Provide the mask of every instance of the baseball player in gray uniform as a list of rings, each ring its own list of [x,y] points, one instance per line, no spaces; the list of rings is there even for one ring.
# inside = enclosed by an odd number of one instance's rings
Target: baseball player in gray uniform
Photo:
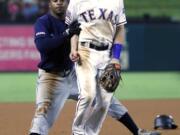
[[[76,77],[74,69],[74,65],[69,58],[70,48],[70,43],[69,41],[70,35],[75,34],[79,30],[76,26],[76,23],[75,23],[67,28],[66,29],[64,20],[66,9],[69,2],[68,0],[49,0],[49,7],[50,9],[48,13],[38,18],[34,26],[35,32],[35,42],[37,49],[41,55],[41,59],[38,65],[39,69],[38,73],[36,95],[36,108],[32,123],[30,130],[30,135],[48,135],[49,130],[52,126],[58,115],[63,107],[65,102],[67,99],[78,100],[78,89],[76,81]],[[111,102],[110,107],[108,111],[109,115],[121,122],[135,135],[141,135],[137,132],[140,131],[129,115],[126,108],[116,99],[114,97]]]

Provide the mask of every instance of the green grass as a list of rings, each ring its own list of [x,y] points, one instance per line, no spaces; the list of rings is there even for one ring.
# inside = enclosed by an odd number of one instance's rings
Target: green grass
[[[123,82],[119,85],[118,89],[115,93],[115,97],[122,99],[175,99],[180,98],[180,72],[122,72]],[[31,102],[35,100],[36,77],[37,73],[0,73],[0,102]]]
[[[149,72],[143,73],[145,72],[135,73],[131,73],[127,72],[122,74],[123,80],[123,82],[119,85],[118,89],[119,88],[115,94],[119,99],[119,97],[122,99],[165,99],[176,98],[180,98],[180,72]]]
[[[170,17],[175,20],[180,20],[180,0],[124,0],[126,12],[126,15],[129,17],[141,17],[145,14],[149,14],[154,17],[160,17],[164,16],[166,17]]]
[[[34,73],[0,73],[0,102],[15,102],[13,101],[20,102],[27,102],[31,101],[35,99],[35,95],[36,79],[36,74]]]

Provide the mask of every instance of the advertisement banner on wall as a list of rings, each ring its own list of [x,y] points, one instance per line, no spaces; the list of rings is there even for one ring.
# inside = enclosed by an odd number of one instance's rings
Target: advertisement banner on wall
[[[27,25],[1,25],[0,28],[0,71],[33,71],[37,70],[37,64],[39,60],[40,57],[34,44],[33,33],[33,26]]]

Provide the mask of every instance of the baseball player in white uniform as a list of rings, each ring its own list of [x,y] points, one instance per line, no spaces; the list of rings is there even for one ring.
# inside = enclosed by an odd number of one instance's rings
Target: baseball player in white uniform
[[[103,122],[105,118],[113,95],[113,93],[109,93],[98,84],[98,78],[109,63],[115,63],[119,68],[120,66],[119,59],[122,48],[124,41],[124,25],[126,22],[123,0],[114,0],[110,2],[109,0],[71,0],[69,4],[67,12],[66,23],[69,24],[75,20],[81,23],[81,31],[79,36],[73,36],[71,42],[71,50],[70,57],[72,61],[79,61],[76,64],[76,72],[80,95],[79,100],[77,104],[77,108],[72,129],[73,135],[98,135],[102,126]]]

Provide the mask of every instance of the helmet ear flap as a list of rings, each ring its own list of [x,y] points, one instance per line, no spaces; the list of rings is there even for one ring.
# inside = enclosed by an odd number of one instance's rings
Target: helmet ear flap
[[[171,115],[167,115],[163,114],[164,115],[157,115],[154,121],[154,129],[176,129],[178,127],[175,123],[172,116]]]

